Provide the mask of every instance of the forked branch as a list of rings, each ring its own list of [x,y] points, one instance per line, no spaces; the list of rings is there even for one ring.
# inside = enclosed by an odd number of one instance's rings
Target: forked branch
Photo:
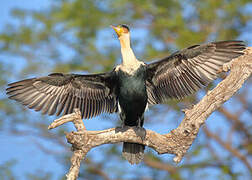
[[[229,75],[212,90],[208,92],[204,98],[190,109],[185,110],[185,116],[181,123],[177,128],[166,134],[162,135],[151,130],[147,130],[146,138],[143,142],[140,137],[136,135],[133,128],[123,131],[119,128],[113,128],[101,131],[90,131],[86,130],[78,110],[75,110],[75,113],[64,116],[54,121],[48,128],[51,129],[67,122],[73,122],[77,130],[77,132],[66,133],[67,141],[72,144],[74,153],[71,159],[71,167],[67,175],[67,180],[77,179],[81,161],[92,148],[105,144],[124,142],[132,142],[142,144],[150,147],[160,154],[164,154],[167,153],[175,155],[174,162],[179,163],[190,147],[197,135],[201,126],[210,114],[217,109],[226,101],[234,95],[242,86],[246,79],[248,79],[252,72],[252,48],[247,48],[245,51],[245,55],[233,60],[229,63],[224,65],[223,69],[220,71],[227,71],[231,68]]]

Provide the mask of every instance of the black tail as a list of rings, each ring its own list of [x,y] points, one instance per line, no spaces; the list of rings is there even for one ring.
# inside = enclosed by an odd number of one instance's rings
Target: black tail
[[[140,144],[124,142],[123,145],[123,149],[122,154],[125,159],[129,161],[129,163],[133,164],[137,164],[139,163],[143,160],[144,156],[144,152],[145,146]]]

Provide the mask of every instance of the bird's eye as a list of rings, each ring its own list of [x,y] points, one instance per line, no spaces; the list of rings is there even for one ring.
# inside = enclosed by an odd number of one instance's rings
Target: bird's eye
[[[129,27],[127,25],[123,24],[121,25],[120,25],[124,30],[124,32],[129,32]]]

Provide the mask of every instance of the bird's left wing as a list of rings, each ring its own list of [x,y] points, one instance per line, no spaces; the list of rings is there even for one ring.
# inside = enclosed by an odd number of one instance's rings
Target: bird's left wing
[[[17,101],[28,107],[37,111],[42,111],[43,114],[47,114],[52,115],[56,113],[58,115],[63,114],[61,115],[72,113],[74,108],[79,108],[82,114],[82,118],[90,118],[95,116],[103,112],[107,112],[112,113],[117,110],[117,101],[115,93],[115,86],[113,72],[109,73],[87,75],[69,74],[54,73],[44,77],[28,79],[21,81],[9,84],[7,90],[7,95],[9,95],[9,98]]]
[[[156,104],[161,103],[168,98],[181,98],[191,94],[198,90],[202,85],[206,85],[210,82],[216,78],[219,71],[223,64],[228,62],[233,59],[238,57],[244,54],[243,51],[246,47],[242,41],[222,41],[220,42],[215,42],[202,45],[195,45],[177,52],[168,57],[156,62],[147,65],[148,78],[146,82],[147,87],[148,99],[148,104]]]

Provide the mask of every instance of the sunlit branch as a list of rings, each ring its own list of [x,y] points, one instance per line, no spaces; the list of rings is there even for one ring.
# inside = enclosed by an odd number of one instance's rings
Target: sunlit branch
[[[252,48],[247,48],[244,55],[236,59],[225,65],[221,71],[226,71],[231,70],[228,76],[212,90],[208,92],[202,100],[191,108],[184,110],[185,116],[181,123],[177,128],[166,134],[160,134],[150,130],[146,130],[146,137],[143,141],[135,132],[133,127],[122,132],[120,128],[115,128],[99,131],[90,131],[86,130],[78,110],[75,110],[75,113],[66,115],[55,121],[49,126],[49,129],[54,128],[68,122],[73,122],[78,132],[74,132],[66,133],[67,141],[72,144],[74,153],[71,159],[71,167],[67,175],[67,180],[77,179],[81,161],[92,148],[105,144],[124,142],[132,142],[142,144],[148,146],[153,149],[159,154],[163,154],[167,153],[175,155],[174,162],[179,163],[192,144],[198,133],[201,126],[212,112],[219,108],[222,104],[234,95],[242,86],[246,79],[248,79],[252,72]]]

